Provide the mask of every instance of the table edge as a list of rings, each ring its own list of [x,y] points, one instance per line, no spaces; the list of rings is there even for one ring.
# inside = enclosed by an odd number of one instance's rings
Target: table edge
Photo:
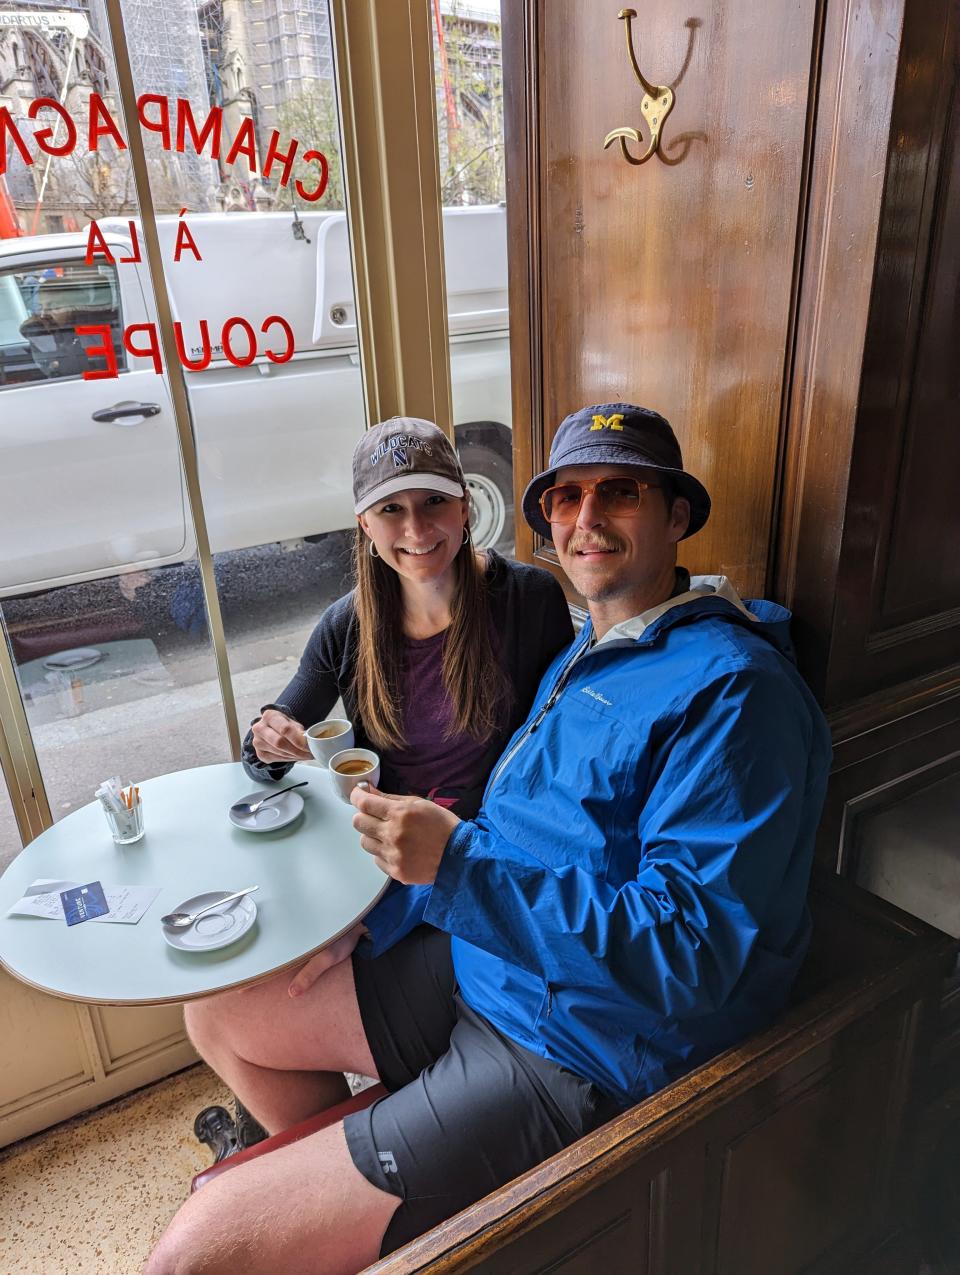
[[[21,983],[56,999],[78,1004],[124,1007],[142,1007],[172,1004],[181,1004],[226,992],[256,986],[285,971],[293,969],[336,942],[368,914],[382,898],[393,879],[387,876],[383,886],[370,905],[332,937],[313,949],[267,971],[220,986],[182,995],[144,999],[105,999],[69,994],[38,983],[14,969],[0,956],[0,968]]]

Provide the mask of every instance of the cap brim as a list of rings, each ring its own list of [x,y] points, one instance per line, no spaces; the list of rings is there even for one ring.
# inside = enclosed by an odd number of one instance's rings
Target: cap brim
[[[360,514],[388,496],[404,490],[419,489],[433,491],[456,498],[461,498],[465,495],[464,487],[450,479],[428,473],[411,473],[387,480],[366,495],[360,503],[355,505],[355,514]]]
[[[699,480],[684,471],[669,468],[638,459],[636,452],[611,446],[599,454],[596,446],[583,450],[583,460],[576,453],[564,459],[563,468],[573,465],[614,464],[625,465],[668,474],[676,486],[677,493],[689,501],[691,510],[688,528],[681,539],[686,539],[702,529],[709,516],[711,508],[710,496]],[[539,502],[542,495],[549,487],[555,485],[558,469],[554,468],[535,476],[527,486],[522,499],[522,510],[527,523],[545,539],[553,541],[551,526],[544,517]]]

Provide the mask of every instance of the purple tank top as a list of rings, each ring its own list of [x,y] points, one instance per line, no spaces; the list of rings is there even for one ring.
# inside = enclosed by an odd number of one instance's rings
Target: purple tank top
[[[382,756],[384,774],[381,783],[385,790],[422,796],[456,812],[456,804],[459,796],[483,782],[480,766],[488,745],[465,733],[445,734],[453,718],[453,708],[442,681],[442,663],[445,631],[426,639],[405,639],[402,700],[402,718],[406,746],[401,750],[385,750]]]

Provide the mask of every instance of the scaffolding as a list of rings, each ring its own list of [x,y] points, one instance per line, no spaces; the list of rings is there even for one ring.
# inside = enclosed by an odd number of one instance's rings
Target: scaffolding
[[[116,86],[104,0],[18,0],[0,0],[0,71],[12,101],[11,114],[26,136],[37,127],[27,113],[31,101],[45,96],[63,104],[76,121],[80,138],[86,137],[90,92],[95,91],[110,104]],[[78,146],[69,156],[27,166],[16,153],[10,156],[5,199],[0,191],[4,234],[33,233],[41,229],[76,229],[83,219],[136,212],[128,156],[104,142],[93,155]],[[195,0],[124,0],[124,15],[131,63],[137,91],[189,100],[197,118],[203,118],[209,109]],[[161,211],[204,210],[214,208],[219,176],[209,158],[163,150],[159,136],[146,136],[155,203]],[[55,138],[62,125],[58,116],[50,120]],[[9,215],[10,205],[16,210],[16,222]]]
[[[123,9],[124,26],[134,84],[138,93],[152,93],[167,98],[172,105],[177,99],[187,99],[197,120],[204,119],[210,110],[203,44],[196,0],[124,0]],[[164,151],[157,134],[145,134],[154,203],[159,211],[178,211],[182,206],[194,211],[215,210],[220,181],[219,171],[212,160],[188,150],[182,153]],[[102,8],[103,0],[91,0]]]

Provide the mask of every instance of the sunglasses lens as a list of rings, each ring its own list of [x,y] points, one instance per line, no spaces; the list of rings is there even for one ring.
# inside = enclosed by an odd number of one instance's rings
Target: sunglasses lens
[[[544,511],[548,521],[555,522],[573,521],[576,517],[582,498],[582,489],[579,484],[566,484],[551,488],[545,493],[542,499]]]
[[[602,511],[612,516],[624,516],[636,512],[640,504],[641,492],[650,485],[626,476],[601,480],[596,483],[570,483],[549,488],[541,498],[541,506],[548,521],[552,523],[572,522],[577,518],[585,492],[594,493]]]
[[[640,488],[637,480],[629,477],[616,477],[598,482],[596,493],[602,508],[608,513],[614,515],[624,515],[635,512],[639,505]]]

